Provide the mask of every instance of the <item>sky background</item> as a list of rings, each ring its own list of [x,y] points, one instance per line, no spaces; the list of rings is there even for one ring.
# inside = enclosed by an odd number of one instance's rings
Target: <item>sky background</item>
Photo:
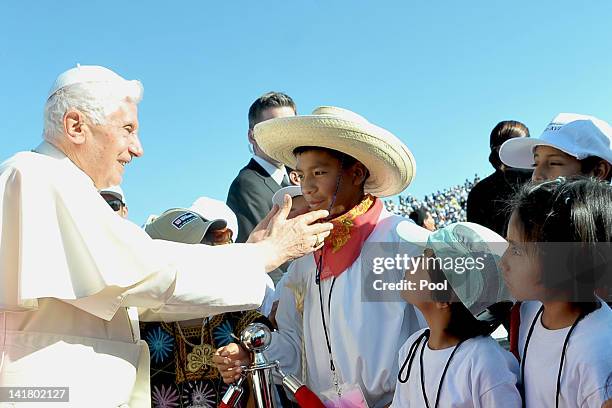
[[[146,154],[127,167],[123,185],[133,221],[141,225],[149,215],[173,207],[188,206],[200,195],[225,200],[230,182],[250,158],[247,140],[247,110],[255,98],[271,89],[286,92],[295,99],[300,114],[308,114],[318,105],[333,105],[351,109],[400,137],[414,153],[417,163],[417,178],[405,192],[419,197],[493,171],[487,160],[489,131],[501,120],[515,119],[524,122],[537,137],[557,112],[575,112],[595,115],[609,122],[612,118],[612,1],[438,1],[258,1],[65,1],[57,2],[1,0],[0,13],[0,162],[21,150],[34,148],[41,140],[43,104],[56,75],[78,63],[107,66],[128,79],[139,79],[144,83],[145,96],[139,107],[140,135]]]

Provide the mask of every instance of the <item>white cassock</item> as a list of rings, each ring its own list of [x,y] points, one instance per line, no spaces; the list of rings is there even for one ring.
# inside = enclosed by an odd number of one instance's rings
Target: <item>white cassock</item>
[[[138,311],[142,320],[187,320],[225,312],[257,308],[261,304],[266,286],[265,262],[252,244],[239,244],[221,246],[189,245],[151,239],[140,227],[117,216],[98,193],[91,179],[53,146],[44,142],[33,152],[21,152],[0,165],[0,387],[45,386],[69,387],[70,404],[54,403],[54,407],[133,407],[150,406],[149,373],[149,353],[145,342],[139,338]]]
[[[364,249],[359,258],[335,280],[330,303],[330,290],[333,278],[321,280],[321,292],[324,305],[325,320],[331,345],[334,364],[341,384],[360,386],[369,407],[384,407],[392,402],[398,370],[397,352],[410,335],[425,325],[425,321],[420,312],[397,296],[389,302],[366,301],[362,295],[362,286],[371,285],[375,276],[366,266],[363,271]],[[280,296],[276,319],[279,331],[273,333],[271,345],[264,355],[270,360],[279,360],[283,371],[296,375],[318,394],[335,389],[321,313],[321,306],[319,290],[315,282],[316,265],[313,254],[309,254],[292,262],[287,273],[277,286]],[[362,247],[371,249],[375,243],[387,243],[375,255],[395,258],[401,240],[396,232],[396,225],[407,220],[383,209],[376,226]],[[423,251],[415,245],[402,242],[402,252],[410,256],[419,256]],[[397,281],[403,277],[403,271],[398,271],[393,279]],[[303,316],[301,310],[302,301],[296,298],[303,297]]]

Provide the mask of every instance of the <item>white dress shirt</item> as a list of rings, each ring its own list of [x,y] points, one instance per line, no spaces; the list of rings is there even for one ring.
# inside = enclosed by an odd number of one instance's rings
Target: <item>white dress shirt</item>
[[[260,157],[256,155],[253,155],[253,159],[262,166],[265,171],[270,175],[277,184],[281,185],[284,177],[288,178],[286,170],[284,166],[281,166],[281,168],[277,167],[271,163]]]

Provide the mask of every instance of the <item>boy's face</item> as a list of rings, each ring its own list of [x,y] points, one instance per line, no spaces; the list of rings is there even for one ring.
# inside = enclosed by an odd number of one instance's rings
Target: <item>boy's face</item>
[[[363,166],[358,163],[347,169],[341,170],[339,160],[327,152],[318,150],[310,150],[297,155],[296,171],[299,175],[302,192],[310,211],[319,210],[330,210],[330,217],[341,215],[356,205],[363,196],[361,186],[365,178],[365,174],[362,170]],[[330,209],[337,186],[339,174],[342,176],[333,208]]]
[[[534,247],[524,241],[520,222],[516,213],[512,213],[509,222],[507,236],[508,246],[500,262],[503,278],[509,290],[514,298],[520,301],[527,300],[535,300],[541,298],[544,289],[541,285],[540,280],[540,276],[541,272],[534,251]]]
[[[560,176],[567,176],[582,175],[581,164],[579,160],[553,147],[547,146],[537,146],[534,150],[534,170],[532,176],[533,181],[553,180]]]

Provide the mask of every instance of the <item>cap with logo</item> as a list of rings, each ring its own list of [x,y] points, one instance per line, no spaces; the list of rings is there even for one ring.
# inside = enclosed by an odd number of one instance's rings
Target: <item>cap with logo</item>
[[[149,221],[145,226],[145,230],[151,238],[190,244],[200,244],[209,231],[226,228],[227,222],[222,219],[215,219],[209,220],[204,218],[199,214],[189,209],[181,208],[176,208],[167,210],[159,216],[154,218],[150,217]]]
[[[508,166],[516,168],[530,169],[534,167],[534,160],[533,156],[535,147],[540,146],[549,146],[557,149],[580,160],[593,156],[603,159],[612,164],[612,127],[606,122],[592,116],[572,113],[561,113],[552,120],[539,138],[517,138],[508,140],[501,146],[499,154],[502,162]]]

